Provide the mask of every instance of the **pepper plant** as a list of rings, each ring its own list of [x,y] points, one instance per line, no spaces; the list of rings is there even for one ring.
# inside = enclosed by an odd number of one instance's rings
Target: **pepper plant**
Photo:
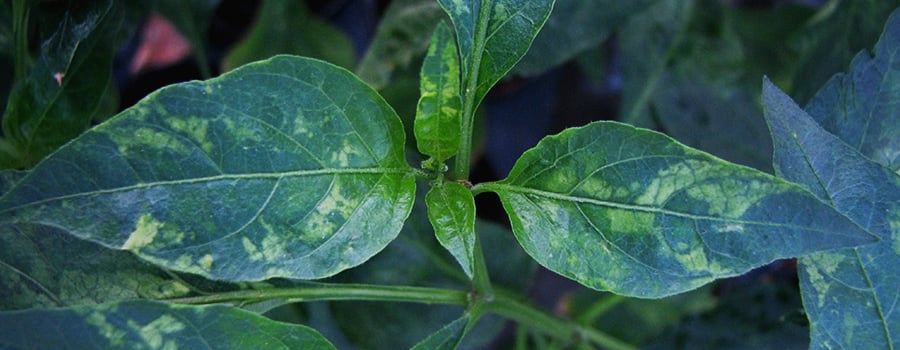
[[[890,348],[896,345],[899,276],[892,268],[900,258],[900,182],[898,148],[900,17],[891,17],[873,57],[863,52],[854,61],[849,74],[835,76],[803,110],[766,79],[762,98],[775,146],[775,176],[703,153],[664,134],[609,120],[569,129],[547,137],[521,156],[504,180],[470,184],[475,114],[490,89],[518,64],[546,22],[555,4],[552,0],[437,0],[449,20],[435,26],[420,73],[420,95],[413,128],[418,156],[406,150],[406,134],[395,109],[353,72],[311,57],[282,55],[240,67],[210,80],[180,83],[153,92],[138,104],[87,130],[41,160],[31,170],[3,172],[0,198],[0,280],[5,312],[0,313],[3,348],[331,348],[347,340],[316,328],[277,322],[259,314],[285,304],[344,300],[458,305],[456,317],[420,340],[413,348],[455,348],[483,331],[496,315],[512,320],[542,337],[517,343],[538,346],[635,347],[587,324],[561,319],[524,301],[519,292],[497,284],[490,256],[506,251],[484,232],[502,231],[477,220],[474,196],[495,193],[509,216],[512,234],[533,262],[592,289],[630,298],[665,298],[789,257],[800,257],[801,288],[815,348]],[[348,276],[401,236],[406,221],[424,212],[438,241],[457,264],[443,266],[467,281],[468,288],[365,283]],[[39,154],[41,121],[22,112],[23,105],[12,99],[4,119],[5,147]]]

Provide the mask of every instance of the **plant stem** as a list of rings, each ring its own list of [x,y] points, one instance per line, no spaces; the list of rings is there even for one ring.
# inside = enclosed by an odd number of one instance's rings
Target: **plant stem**
[[[235,302],[248,303],[277,299],[287,299],[298,302],[333,300],[361,300],[407,302],[414,302],[432,304],[444,304],[467,305],[468,292],[448,289],[405,286],[388,286],[378,285],[313,283],[308,287],[263,289],[259,290],[243,290],[191,297],[167,299],[170,302],[184,304],[205,304]]]
[[[613,294],[609,294],[609,295],[594,303],[588,307],[586,311],[579,316],[576,321],[583,324],[588,324],[615,306],[626,300],[626,298],[622,296]]]
[[[13,31],[14,35],[15,55],[14,76],[16,81],[23,79],[27,76],[27,71],[29,62],[28,45],[28,32],[29,0],[13,0]]]
[[[479,71],[487,37],[488,22],[492,5],[492,0],[483,0],[480,7],[473,42],[474,46],[468,60],[468,68],[464,77],[465,88],[461,93],[463,98],[462,113],[462,132],[459,150],[455,158],[454,172],[456,179],[465,180],[469,178],[472,152],[472,143],[475,113],[480,101],[476,99],[478,95],[477,91]]]
[[[532,306],[516,300],[506,295],[497,294],[493,302],[487,304],[487,311],[492,312],[516,321],[521,324],[546,333],[558,339],[571,339],[575,337],[582,338],[608,349],[617,350],[635,350],[636,347],[590,327],[584,327],[574,323],[560,319]]]
[[[476,231],[475,237],[473,283],[475,289],[478,293],[478,298],[486,302],[489,302],[493,300],[494,294],[493,288],[489,279],[489,275],[481,245],[479,236]]]

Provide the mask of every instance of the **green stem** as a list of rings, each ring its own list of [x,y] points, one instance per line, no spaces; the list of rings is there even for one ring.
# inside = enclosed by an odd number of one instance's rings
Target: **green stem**
[[[489,275],[482,249],[479,235],[476,233],[475,237],[473,283],[475,289],[478,293],[479,299],[486,302],[493,301],[494,293],[489,277]]]
[[[479,9],[479,15],[476,25],[475,36],[473,40],[474,47],[468,61],[468,68],[464,77],[465,89],[461,92],[463,97],[462,120],[462,132],[459,150],[455,158],[454,173],[457,179],[463,180],[468,179],[470,171],[475,112],[480,101],[476,100],[479,73],[479,69],[487,40],[487,26],[493,1],[483,0]]]
[[[236,302],[241,303],[249,303],[280,299],[286,299],[297,302],[336,300],[360,300],[406,302],[412,302],[432,304],[468,305],[467,292],[447,289],[404,286],[394,286],[351,284],[336,284],[314,283],[308,287],[263,289],[259,290],[243,290],[190,297],[167,299],[171,302],[183,304],[204,304]]]
[[[587,340],[602,347],[613,350],[636,350],[636,347],[590,327],[584,327],[569,321],[560,319],[541,310],[502,294],[497,294],[493,302],[487,304],[487,311],[503,316],[516,321],[522,325],[526,325],[533,329],[546,333],[554,338],[570,340],[575,337]]]
[[[581,316],[577,318],[576,322],[583,324],[588,324],[614,307],[627,299],[619,295],[611,294],[607,296],[589,306],[585,312],[581,314]]]
[[[23,79],[27,76],[28,65],[30,60],[28,52],[28,32],[29,0],[13,0],[13,27],[15,50],[16,50],[15,57],[14,76],[16,81]]]

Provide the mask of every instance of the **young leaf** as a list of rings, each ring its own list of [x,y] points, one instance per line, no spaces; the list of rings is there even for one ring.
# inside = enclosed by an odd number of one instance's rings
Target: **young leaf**
[[[455,350],[465,335],[472,316],[467,312],[465,315],[450,323],[411,348],[413,350],[429,350],[433,349],[440,350]]]
[[[43,161],[0,199],[0,222],[46,224],[112,248],[130,250],[147,260],[166,268],[226,281],[250,281],[279,276],[304,279],[325,277],[364,262],[396,237],[412,205],[415,186],[412,170],[403,158],[404,134],[399,118],[380,96],[346,70],[318,60],[287,56],[278,57],[246,66],[209,81],[183,83],[160,90],[118,116],[80,136]]]
[[[112,62],[120,37],[128,32],[125,28],[123,6],[117,2],[99,1],[86,5],[74,6],[66,12],[53,35],[43,43],[40,55],[26,78],[16,84],[10,94],[3,118],[3,133],[11,145],[0,151],[0,168],[20,168],[29,167],[64,143],[72,139],[89,127],[91,120],[105,118],[115,112],[101,107],[107,96],[114,88],[112,81]]]
[[[809,255],[800,259],[800,279],[805,309],[810,321],[813,349],[844,348],[892,348],[900,345],[900,315],[893,311],[900,296],[900,277],[895,269],[900,263],[900,177],[883,167],[867,159],[853,148],[819,127],[812,118],[767,79],[763,89],[766,114],[775,142],[775,164],[778,175],[804,185],[821,199],[829,202],[840,212],[882,239],[876,244]],[[846,106],[857,123],[866,123],[866,112]],[[899,101],[900,97],[896,91],[889,94],[892,101]],[[860,98],[871,97],[863,93]]]
[[[418,148],[420,152],[433,158],[437,162],[441,163],[455,155],[459,147],[461,135],[461,101],[459,95],[459,60],[456,46],[451,31],[445,24],[441,22],[436,29],[422,67],[420,84],[421,96],[418,102],[414,130]]]
[[[144,300],[57,309],[35,309],[0,313],[0,324],[4,324],[4,332],[0,333],[0,344],[13,348],[31,348],[39,344],[42,348],[55,349],[121,348],[144,349],[334,349],[333,345],[315,330],[305,326],[276,322],[259,315],[233,307],[220,305],[204,306],[175,305]]]
[[[457,182],[448,182],[433,186],[426,196],[426,202],[428,209],[428,216],[438,240],[457,260],[469,278],[473,277],[475,238],[475,205],[472,193],[465,185]]]
[[[190,43],[199,68],[202,76],[207,78],[212,76],[211,68],[207,54],[208,32],[212,17],[221,0],[157,0],[156,5],[156,10],[173,23],[182,35],[183,34]]]
[[[715,279],[740,274],[779,258],[795,256],[826,249],[851,246],[874,242],[875,238],[799,187],[755,170],[726,162],[685,146],[662,134],[613,122],[596,122],[545,139],[519,159],[508,177],[500,182],[481,185],[483,189],[498,193],[511,220],[514,233],[527,252],[544,266],[592,288],[629,296],[657,298],[689,290]]]
[[[548,18],[553,7],[555,0],[438,0],[441,6],[449,15],[456,30],[462,65],[462,82],[465,88],[474,87],[473,91],[462,91],[466,94],[474,94],[474,103],[476,107],[487,93],[524,55]]]

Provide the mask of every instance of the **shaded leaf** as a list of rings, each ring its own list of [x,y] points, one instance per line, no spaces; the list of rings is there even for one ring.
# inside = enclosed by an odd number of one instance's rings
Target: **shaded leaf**
[[[432,187],[426,196],[426,201],[428,208],[428,216],[438,240],[454,257],[461,266],[468,277],[472,278],[473,274],[475,242],[475,205],[474,198],[470,190],[463,184],[456,182],[447,182]]]
[[[223,62],[224,70],[230,70],[247,63],[268,58],[278,54],[292,54],[321,59],[346,68],[351,68],[355,60],[352,43],[344,33],[332,25],[311,15],[303,1],[289,0],[267,0],[262,3],[254,25],[250,32],[228,53]]]
[[[842,73],[835,76],[813,97],[806,109],[809,114],[825,129],[841,139],[864,155],[900,174],[900,112],[900,52],[900,12],[895,10],[875,48],[874,58],[865,52],[859,53],[852,62],[850,73]]]
[[[552,11],[554,0],[438,0],[441,6],[449,15],[456,30],[462,65],[462,73],[463,95],[474,94],[474,105],[477,106],[492,87],[515,66],[529,48]],[[465,91],[470,87],[475,87],[469,92]]]
[[[393,79],[395,71],[407,68],[414,59],[425,53],[429,44],[430,34],[445,15],[436,1],[432,0],[393,0],[380,21],[374,37],[356,71],[360,78],[375,88],[380,89],[386,87]]]
[[[592,288],[629,296],[657,298],[689,290],[718,278],[737,275],[776,259],[806,254],[822,250],[870,243],[877,240],[800,187],[749,168],[734,165],[682,145],[662,134],[613,122],[596,122],[545,139],[521,157],[505,180],[481,185],[483,189],[498,193],[510,218],[516,236],[527,252],[543,266]]]
[[[207,38],[212,16],[215,10],[218,6],[221,0],[155,0],[156,4],[155,9],[172,22],[175,26],[187,39],[190,43],[197,61],[202,76],[208,78],[212,76],[212,72],[208,57]]]
[[[219,305],[207,306],[195,306],[175,305],[149,301],[129,301],[88,307],[84,306],[59,309],[37,309],[0,313],[0,324],[4,324],[4,331],[0,336],[0,344],[13,348],[31,348],[38,344],[43,348],[64,349],[115,348],[148,349],[188,349],[205,348],[228,349],[334,349],[332,345],[316,331],[304,326],[275,322],[253,313],[232,307]]]
[[[775,142],[775,164],[778,175],[801,184],[867,230],[879,236],[882,240],[876,244],[809,255],[800,259],[800,280],[806,312],[810,320],[813,349],[842,348],[890,348],[900,345],[900,316],[893,312],[900,297],[900,275],[895,271],[900,261],[900,178],[888,169],[870,161],[850,146],[819,127],[812,118],[769,81],[765,81],[763,91],[766,114]],[[852,114],[860,124],[865,122],[864,114]],[[896,92],[893,101],[898,101]]]
[[[421,96],[418,102],[414,127],[415,136],[420,153],[433,157],[436,162],[441,163],[453,156],[457,153],[459,146],[462,132],[460,88],[459,60],[456,45],[450,29],[443,23],[438,26],[433,35],[431,44],[422,66],[420,82],[420,88]]]
[[[125,25],[125,9],[118,2],[102,1],[72,6],[60,20],[55,33],[42,44],[40,55],[32,67],[27,78],[17,83],[11,92],[3,119],[3,133],[9,146],[0,149],[0,166],[7,168],[18,168],[29,167],[64,143],[74,138],[90,126],[91,120],[108,117],[113,111],[103,107],[108,95],[116,90],[112,81],[112,62],[118,41],[130,32]]]
[[[442,328],[411,348],[415,350],[432,350],[430,349],[451,350],[456,349],[465,335],[471,320],[471,315],[467,313],[458,319],[448,324]]]
[[[557,2],[548,20],[535,39],[532,46],[513,70],[513,74],[528,76],[535,76],[560,65],[576,56],[582,52],[603,42],[631,16],[644,10],[656,0],[621,1],[615,0],[567,0]]]
[[[86,133],[45,160],[0,199],[0,222],[52,225],[72,234],[113,248],[131,250],[144,259],[172,270],[194,273],[217,280],[236,281],[260,280],[272,277],[321,278],[364,262],[395,238],[412,205],[415,182],[403,155],[404,135],[397,115],[376,93],[347,71],[321,61],[301,57],[280,56],[236,70],[208,82],[189,82],[164,88],[116,117]]]

